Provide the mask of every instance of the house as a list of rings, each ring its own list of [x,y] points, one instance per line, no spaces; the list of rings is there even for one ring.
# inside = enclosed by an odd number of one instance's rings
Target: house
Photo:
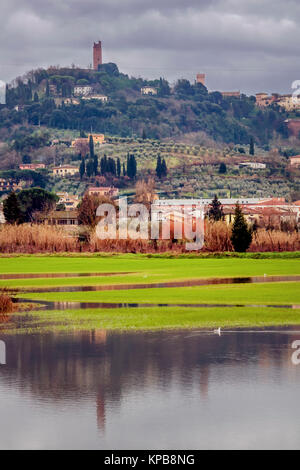
[[[300,167],[300,155],[296,155],[298,156],[294,156],[290,157],[289,162],[290,160],[290,165],[294,167]]]
[[[89,85],[75,85],[74,88],[74,95],[79,96],[86,96],[92,93],[93,87]]]
[[[31,163],[29,164],[20,164],[19,167],[20,170],[32,170],[34,171],[38,169],[44,169],[46,167],[45,164],[41,163]]]
[[[82,99],[85,100],[95,100],[102,101],[104,103],[108,102],[108,97],[105,95],[96,94],[92,94],[88,96],[83,96]]]
[[[141,88],[141,94],[144,95],[157,95],[158,91],[156,87],[149,86],[145,86]]]
[[[223,98],[229,97],[233,97],[240,98],[241,96],[241,95],[240,91],[228,91],[226,92],[221,92]]]
[[[79,211],[75,210],[70,211],[66,210],[67,211],[53,211],[49,214],[40,218],[39,222],[47,225],[70,226],[77,226],[78,224],[78,212]]]
[[[80,201],[78,196],[76,195],[70,195],[66,192],[58,192],[56,193],[59,198],[58,204],[63,204],[65,207],[67,211],[74,210],[78,207]]]
[[[53,170],[53,175],[56,176],[64,177],[67,176],[73,176],[79,173],[79,168],[71,165],[61,165],[57,167],[54,167]]]
[[[298,97],[295,97],[291,94],[286,94],[288,95],[283,95],[279,96],[276,102],[279,106],[284,108],[287,111],[291,111],[295,110],[300,109],[300,99],[299,101]]]
[[[16,182],[11,180],[7,180],[3,178],[0,178],[0,192],[8,192],[15,191],[19,187],[16,183]]]
[[[259,107],[265,107],[269,106],[275,102],[277,101],[279,95],[277,94],[273,94],[269,96],[268,93],[258,93],[254,96],[256,96],[256,105]]]
[[[119,189],[114,187],[90,187],[89,189],[88,187],[87,194],[90,196],[102,196],[111,198],[113,197],[117,197],[119,193]]]
[[[241,166],[248,167],[252,169],[264,169],[266,168],[266,164],[257,162],[243,162],[239,164]]]
[[[73,147],[73,148],[81,144],[88,144],[90,136],[94,137],[93,138],[94,144],[104,144],[105,142],[105,138],[104,134],[88,134],[88,137],[86,138],[77,138],[71,142],[71,147]]]

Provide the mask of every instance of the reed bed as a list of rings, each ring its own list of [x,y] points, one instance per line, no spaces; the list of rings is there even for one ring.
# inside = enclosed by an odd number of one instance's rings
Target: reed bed
[[[80,252],[147,253],[160,253],[171,252],[180,254],[186,252],[186,240],[175,241],[169,240],[99,240],[93,230],[84,241],[80,241],[78,234],[69,235],[65,229],[44,225],[24,224],[19,226],[11,225],[5,225],[0,230],[0,253],[74,253]],[[248,252],[296,251],[300,249],[300,232],[285,232],[277,230],[258,229],[253,235],[253,240]],[[233,251],[231,240],[231,226],[223,222],[206,222],[205,227],[205,243],[202,251],[209,252],[225,252]]]

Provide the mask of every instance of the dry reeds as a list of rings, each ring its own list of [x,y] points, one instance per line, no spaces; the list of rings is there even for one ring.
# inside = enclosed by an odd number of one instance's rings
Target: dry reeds
[[[300,236],[299,232],[295,231],[291,232],[285,232],[278,230],[271,230],[259,229],[254,233],[252,242],[250,247],[248,251],[253,252],[271,252],[276,251],[280,252],[285,251],[296,251],[300,250]]]
[[[0,231],[0,253],[19,253],[56,252],[74,252],[79,251],[79,244],[76,236],[67,236],[65,230],[54,227],[43,225],[35,225],[25,224],[17,226],[6,224]]]

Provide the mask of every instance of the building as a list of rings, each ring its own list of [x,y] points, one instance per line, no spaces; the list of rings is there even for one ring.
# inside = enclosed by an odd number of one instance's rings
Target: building
[[[256,105],[259,107],[265,107],[269,106],[278,100],[279,95],[277,94],[268,95],[268,93],[258,93],[254,96],[256,96]]]
[[[283,95],[279,96],[276,102],[279,106],[284,108],[287,111],[293,111],[299,109],[300,109],[300,99],[299,101],[298,97],[295,97],[291,94],[286,94],[288,95]]]
[[[94,43],[93,48],[93,69],[97,71],[99,65],[102,65],[102,45],[101,41],[98,41],[98,43]]]
[[[5,219],[2,207],[0,207],[0,225],[5,223]]]
[[[67,211],[53,211],[49,214],[40,218],[39,222],[47,225],[70,226],[77,226],[78,224],[78,211],[76,210],[69,211],[65,210]]]
[[[74,95],[79,96],[86,96],[92,93],[93,89],[92,86],[88,85],[75,85],[73,91]]]
[[[34,171],[38,169],[44,169],[46,167],[45,164],[41,163],[31,163],[29,164],[20,164],[19,167],[20,170],[32,170]]]
[[[198,73],[196,76],[196,83],[199,83],[203,85],[204,86],[205,86],[205,82],[206,76],[204,73]]]
[[[289,162],[290,160],[290,165],[296,167],[300,167],[300,155],[296,155],[298,156],[294,156],[290,157]]]
[[[158,91],[156,87],[149,86],[145,86],[141,88],[141,94],[144,95],[157,95]]]
[[[14,191],[19,188],[15,181],[9,180],[3,179],[5,178],[0,178],[0,192],[9,192]]]
[[[54,167],[53,170],[53,175],[56,176],[62,177],[69,176],[73,176],[79,173],[79,168],[71,165],[61,165],[57,167]]]
[[[108,97],[104,95],[94,94],[92,94],[88,96],[83,96],[82,99],[85,100],[95,100],[102,101],[104,103],[108,102]]]
[[[90,196],[98,196],[107,197],[111,198],[116,197],[119,195],[119,189],[114,187],[90,187],[89,189],[88,187],[87,194]]]
[[[67,211],[74,210],[78,207],[80,201],[78,196],[76,195],[70,195],[66,192],[58,192],[56,193],[59,198],[58,204],[63,204],[65,207]]]
[[[241,95],[240,91],[229,91],[225,92],[221,92],[223,98],[230,97],[240,98],[241,96]]]
[[[94,144],[104,144],[105,142],[105,135],[103,134],[88,134],[88,137],[86,138],[77,138],[71,142],[71,147],[73,147],[73,148],[81,144],[88,144],[90,136],[94,137],[93,138]]]
[[[266,168],[266,164],[257,162],[243,162],[238,165],[242,166],[247,167],[254,169],[264,169]]]

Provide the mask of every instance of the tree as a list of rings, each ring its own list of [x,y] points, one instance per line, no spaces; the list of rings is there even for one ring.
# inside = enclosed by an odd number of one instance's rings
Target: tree
[[[120,178],[121,174],[121,167],[120,158],[117,158],[117,177]]]
[[[132,179],[134,179],[136,175],[137,171],[137,166],[135,156],[132,154],[128,154],[127,159],[127,176]]]
[[[79,168],[80,178],[81,179],[82,179],[86,171],[85,164],[85,160],[86,159],[82,158],[81,163]]]
[[[89,137],[89,148],[90,158],[93,159],[94,159],[94,144],[93,137],[91,134]]]
[[[38,217],[38,213],[47,213],[54,209],[59,199],[54,193],[51,193],[41,188],[31,188],[20,191],[17,196],[20,206],[24,222],[30,222],[34,220]]]
[[[96,155],[94,155],[93,162],[94,170],[94,174],[97,175],[98,173],[98,156]]]
[[[87,161],[86,168],[86,173],[88,177],[89,177],[93,176],[94,172],[94,161],[90,159]]]
[[[22,156],[22,163],[25,164],[29,164],[31,163],[31,159],[30,155],[25,154],[25,155]]]
[[[149,210],[151,205],[151,204],[154,200],[156,195],[155,190],[155,182],[153,178],[149,178],[147,182],[144,180],[138,181],[136,184],[136,194],[134,200],[136,203],[140,203],[145,205]]]
[[[83,198],[79,206],[78,211],[78,220],[79,224],[88,226],[94,228],[97,224],[97,219],[96,212],[99,205],[107,203],[114,204],[112,200],[106,197],[86,194]]]
[[[222,162],[219,167],[219,172],[220,174],[224,174],[228,171],[227,170],[226,164]]]
[[[162,164],[161,157],[159,154],[157,158],[156,170],[156,174],[158,178],[161,178],[162,174]]]
[[[249,146],[249,153],[250,155],[254,155],[255,153],[254,140],[252,136],[251,135]]]
[[[123,176],[126,176],[127,172],[126,174],[126,169],[125,162],[123,162]]]
[[[7,223],[12,224],[18,224],[22,222],[22,215],[20,205],[16,195],[15,192],[13,192],[9,194],[9,196],[4,200],[3,205],[3,210],[5,218]]]
[[[218,199],[217,195],[215,195],[213,199],[207,214],[210,220],[217,221],[224,220],[224,215],[223,208],[221,203]]]
[[[37,103],[39,102],[39,97],[37,92],[35,92],[34,95],[34,102]]]
[[[252,241],[252,233],[245,219],[240,206],[236,204],[235,212],[235,216],[232,230],[231,241],[235,251],[238,252],[245,252],[249,247]]]
[[[161,165],[161,175],[162,177],[166,177],[167,175],[167,167],[165,159],[163,159]]]

